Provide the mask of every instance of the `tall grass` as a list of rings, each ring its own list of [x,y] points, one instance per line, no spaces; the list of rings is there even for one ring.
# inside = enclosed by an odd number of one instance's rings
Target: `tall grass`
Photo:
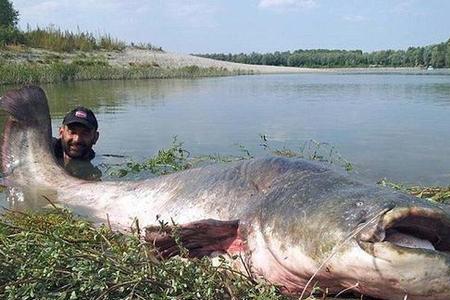
[[[126,43],[117,39],[113,38],[108,34],[96,37],[92,33],[79,31],[74,33],[74,32],[67,30],[63,30],[50,26],[44,29],[37,27],[33,29],[29,26],[24,33],[26,46],[36,48],[40,48],[62,52],[69,52],[77,50],[85,51],[89,51],[102,49],[111,51],[112,50],[122,50],[126,47]]]
[[[191,66],[169,69],[147,66],[114,67],[109,65],[103,61],[91,61],[87,63],[84,61],[75,61],[71,63],[57,62],[50,64],[31,63],[19,64],[0,61],[0,84],[10,84],[51,83],[67,81],[90,80],[114,80],[139,79],[187,78],[223,76],[249,74],[249,71],[232,71],[222,68],[201,68],[197,66]]]

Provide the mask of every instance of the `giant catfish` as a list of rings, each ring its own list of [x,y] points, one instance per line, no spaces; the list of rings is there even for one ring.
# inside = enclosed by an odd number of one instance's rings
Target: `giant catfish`
[[[183,243],[193,257],[221,253],[242,256],[251,274],[281,286],[285,292],[295,294],[312,290],[313,284],[327,289],[331,293],[338,293],[345,289],[383,299],[450,299],[450,217],[446,210],[425,200],[359,181],[349,175],[320,164],[305,160],[270,157],[239,162],[226,165],[213,165],[137,182],[89,182],[73,178],[55,163],[51,146],[51,124],[46,96],[41,88],[31,86],[7,92],[1,99],[1,106],[9,115],[4,128],[2,151],[2,165],[6,183],[51,199],[96,222],[108,222],[117,229],[127,229],[136,218],[142,228],[148,227],[142,238],[153,241],[166,256],[175,255],[178,249],[170,238],[153,230],[160,220],[172,220],[178,224]]]

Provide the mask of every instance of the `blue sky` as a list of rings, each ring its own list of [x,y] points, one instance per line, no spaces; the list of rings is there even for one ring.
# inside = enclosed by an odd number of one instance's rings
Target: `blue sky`
[[[366,51],[385,49],[405,49],[410,46],[420,46],[447,41],[450,37],[450,1],[443,0],[282,0],[80,0],[13,0],[13,5],[20,13],[19,27],[25,28],[27,24],[45,26],[52,24],[63,29],[77,30],[77,28],[100,34],[109,33],[115,37],[128,42],[149,42],[169,51],[185,53],[240,52],[268,52],[301,49],[325,48],[330,49],[359,49]]]

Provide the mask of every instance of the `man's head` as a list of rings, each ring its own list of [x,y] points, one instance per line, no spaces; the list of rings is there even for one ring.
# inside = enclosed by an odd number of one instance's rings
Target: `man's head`
[[[97,141],[99,136],[97,119],[91,110],[81,106],[75,108],[66,115],[63,120],[62,125],[59,130],[59,133],[63,150],[66,156],[70,159],[88,159],[92,147]]]

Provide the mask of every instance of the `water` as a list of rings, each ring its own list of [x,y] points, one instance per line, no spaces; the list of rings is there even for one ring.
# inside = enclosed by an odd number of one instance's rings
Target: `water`
[[[398,182],[428,185],[450,185],[450,84],[450,75],[370,74],[298,74],[294,75],[268,75],[180,80],[98,81],[43,85],[49,99],[55,133],[65,113],[79,104],[91,107],[97,115],[100,123],[100,139],[95,148],[97,153],[96,164],[109,161],[103,154],[123,155],[137,160],[145,158],[170,145],[173,137],[177,136],[192,155],[205,154],[239,154],[240,144],[256,156],[266,153],[261,146],[260,134],[266,135],[273,147],[297,149],[310,139],[331,144],[350,162],[359,175],[373,182],[385,177]]]

